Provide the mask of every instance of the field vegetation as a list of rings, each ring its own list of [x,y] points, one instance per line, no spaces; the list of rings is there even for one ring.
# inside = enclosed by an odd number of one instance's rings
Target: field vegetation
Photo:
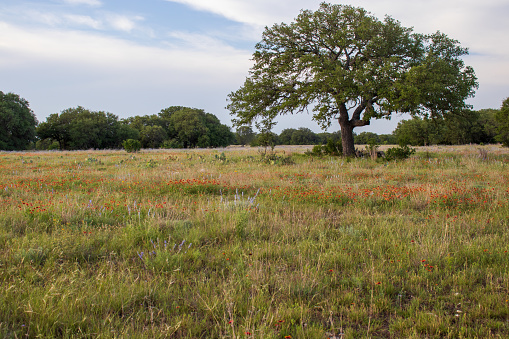
[[[129,153],[120,151],[0,152],[0,338],[336,338],[509,338],[509,151],[498,146],[465,146],[461,147],[422,147],[406,161],[393,161],[304,155],[305,148],[276,148],[274,153],[244,148],[213,150],[158,150]]]

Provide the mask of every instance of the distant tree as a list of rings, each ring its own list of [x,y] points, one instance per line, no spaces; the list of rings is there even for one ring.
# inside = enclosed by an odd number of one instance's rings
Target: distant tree
[[[311,145],[315,144],[319,142],[319,137],[312,131],[309,128],[301,127],[292,133],[291,142],[292,145]]]
[[[292,128],[284,129],[280,134],[278,138],[279,143],[283,145],[311,145],[315,144],[320,143],[321,140],[319,136],[308,128],[302,127],[296,129]]]
[[[376,144],[380,144],[380,140],[379,136],[375,133],[371,132],[362,132],[354,137],[355,143],[358,144],[365,145],[373,143]]]
[[[208,130],[208,135],[207,133],[208,140],[206,143],[204,139],[202,142],[198,142],[198,147],[225,147],[234,143],[235,141],[235,134],[231,132],[230,127],[227,126],[220,123],[220,120],[214,115],[210,113],[205,113],[204,122],[205,120],[205,125]]]
[[[392,134],[380,134],[379,136],[378,134],[379,142],[382,145],[392,145],[397,144],[397,140],[395,136]]]
[[[71,139],[70,134],[70,129],[72,121],[70,115],[66,115],[60,116],[57,112],[47,117],[46,121],[39,124],[36,131],[37,135],[40,139],[49,139],[57,141],[59,145],[60,150],[64,150],[67,149]]]
[[[158,115],[154,114],[155,115],[137,116],[129,117],[121,120],[122,124],[128,125],[132,128],[136,129],[141,134],[144,128],[148,126],[160,126],[167,130],[166,123],[163,118]]]
[[[495,118],[498,110],[483,110],[479,111],[463,110],[462,111],[450,112],[439,118],[431,119],[414,117],[413,119],[400,122],[393,134],[400,144],[420,145],[439,144],[443,144],[456,145],[473,143],[477,144],[494,142],[498,123]]]
[[[235,135],[231,132],[229,127],[220,123],[219,119],[214,115],[203,110],[180,106],[171,106],[161,110],[158,114],[146,116],[136,116],[127,118],[122,120],[122,124],[126,125],[138,131],[140,139],[144,147],[156,148],[159,147],[169,148],[206,147],[223,147],[235,143]],[[134,136],[130,139],[136,139]]]
[[[73,108],[63,111],[61,115],[69,115],[73,117],[72,124],[70,130],[70,149],[99,149],[114,148],[119,146],[119,141],[117,137],[119,126],[118,117],[110,113],[99,111],[91,111],[80,106]]]
[[[235,135],[231,132],[229,127],[221,124],[218,118],[214,114],[206,113],[202,109],[188,108],[184,108],[179,110],[174,111],[169,118],[169,122],[174,131],[174,141],[182,144],[184,148],[191,147],[222,147],[227,146],[235,142]]]
[[[452,112],[445,115],[443,119],[443,125],[441,139],[441,143],[448,144],[457,145],[483,142],[484,136],[483,127],[479,119],[479,113],[475,111],[467,110],[456,112]]]
[[[495,117],[498,110],[492,109],[483,109],[478,111],[479,117],[479,122],[482,127],[482,138],[481,143],[496,143],[497,127],[497,122]]]
[[[176,132],[176,136],[183,144],[185,148],[192,147],[196,147],[200,138],[208,133],[208,130],[205,125],[204,119],[204,114],[203,110],[189,108],[185,108],[172,114],[170,118],[171,123]]]
[[[500,110],[496,112],[495,118],[497,123],[497,131],[496,140],[504,145],[504,146],[509,147],[509,97],[503,101],[502,106]]]
[[[140,131],[135,128],[134,128],[127,124],[123,123],[120,120],[119,123],[117,134],[117,138],[120,143],[119,146],[123,146],[123,141],[130,139],[136,140],[140,140],[141,135]]]
[[[395,136],[398,144],[403,145],[423,146],[440,143],[441,139],[443,124],[440,119],[423,119],[419,117],[413,117],[412,119],[400,121],[397,126],[397,127],[393,133]]]
[[[28,148],[31,143],[35,141],[35,130],[38,122],[34,114],[30,108],[27,100],[19,97],[19,95],[12,93],[5,94],[0,90],[0,149],[5,150],[23,150]]]
[[[51,114],[46,120],[37,127],[37,134],[40,139],[51,139],[59,142],[60,149],[88,149],[93,148],[97,149],[114,148],[120,147],[124,137],[128,137],[137,133],[131,129],[121,126],[117,116],[113,114],[101,111],[91,111],[80,106],[67,109],[58,114]]]
[[[281,144],[279,141],[279,136],[275,133],[269,130],[269,131],[262,132],[257,134],[253,141],[252,140],[251,146],[258,147],[263,147],[267,148],[270,147],[274,147],[279,144]]]
[[[180,106],[171,106],[161,110],[158,114],[159,119],[159,123],[166,131],[169,137],[172,138],[176,137],[176,132],[171,122],[171,117],[174,113],[187,108],[188,107]]]
[[[159,148],[168,137],[168,136],[164,128],[158,125],[143,126],[140,136],[141,138],[142,148]]]
[[[249,145],[253,141],[256,136],[251,126],[242,126],[237,128],[236,133],[235,132],[236,143],[240,145]]]
[[[278,137],[279,143],[282,145],[290,145],[292,141],[292,136],[295,131],[297,131],[296,129],[292,128],[289,128],[282,130]]]
[[[305,10],[290,24],[277,24],[263,32],[262,41],[255,46],[256,50],[253,55],[254,65],[250,71],[250,75],[240,89],[230,94],[228,108],[235,117],[234,124],[239,126],[259,120],[271,121],[281,114],[303,113],[313,106],[313,119],[328,128],[334,119],[338,121],[341,128],[343,155],[350,156],[355,154],[353,128],[369,125],[371,118],[388,118],[395,112],[408,112],[416,115],[436,117],[448,112],[466,108],[465,99],[473,95],[478,83],[473,69],[465,66],[461,58],[468,52],[456,41],[439,32],[429,35],[416,34],[388,16],[382,22],[363,9],[350,6],[322,3],[316,12]]]
[[[328,140],[331,140],[337,143],[337,142],[341,140],[341,135],[340,131],[337,131],[332,133],[328,132],[324,132],[320,133],[317,134],[319,141],[318,139],[318,143],[323,144],[327,144]],[[354,138],[356,136],[355,132],[354,134]]]

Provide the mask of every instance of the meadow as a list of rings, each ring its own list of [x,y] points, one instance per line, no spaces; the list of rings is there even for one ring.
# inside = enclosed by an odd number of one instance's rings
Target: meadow
[[[461,147],[425,147],[405,161],[311,157],[304,154],[305,148],[278,148],[271,158],[252,148],[209,150],[155,150],[130,153],[119,151],[33,152],[0,152],[0,338],[442,338],[509,338],[509,149],[498,146],[465,146]]]

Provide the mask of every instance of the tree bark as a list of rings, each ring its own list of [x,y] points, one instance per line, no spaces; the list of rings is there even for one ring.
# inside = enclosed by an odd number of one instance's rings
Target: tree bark
[[[351,120],[347,110],[346,106],[347,105],[343,103],[339,105],[339,115],[338,119],[339,125],[341,129],[341,142],[343,146],[343,156],[350,157],[355,157],[355,145],[353,141],[353,129],[357,127],[369,125],[369,121],[360,120],[360,116],[366,107],[366,103],[362,102],[355,110],[353,114]]]
[[[343,154],[345,156],[355,156],[355,150],[353,134],[353,130],[354,126],[351,125],[349,120],[346,124],[341,124],[341,122],[340,121],[341,133],[342,142]]]
[[[338,120],[341,130],[342,145],[343,151],[343,156],[356,156],[354,143],[353,130],[355,127],[359,127],[369,125],[370,123],[369,121],[365,121],[360,119],[360,115],[366,106],[363,102],[356,110],[353,115],[352,119],[349,119],[348,111],[345,104],[341,104],[339,108],[339,114]]]

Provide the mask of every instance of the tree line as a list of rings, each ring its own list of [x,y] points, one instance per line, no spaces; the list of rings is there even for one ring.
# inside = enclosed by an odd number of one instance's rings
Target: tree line
[[[329,133],[329,132],[316,133],[305,127],[284,129],[279,135],[273,132],[265,133],[255,133],[251,127],[243,127],[236,129],[236,145],[262,146],[281,145],[316,145],[325,144],[330,140],[337,142],[341,140],[341,131]],[[379,135],[371,132],[363,132],[359,134],[354,134],[354,138],[355,144],[366,144],[375,143],[381,145],[385,144],[389,145],[398,143],[395,134],[383,134]]]
[[[341,132],[327,133],[316,133],[305,127],[284,129],[279,135],[269,130],[257,134],[251,126],[241,126],[233,133],[228,125],[221,124],[216,116],[201,109],[178,106],[171,106],[162,110],[157,114],[120,119],[114,114],[102,111],[92,111],[82,107],[70,108],[51,115],[43,122],[39,123],[26,100],[13,93],[0,92],[0,150],[51,149],[70,150],[93,149],[118,149],[123,147],[123,142],[128,139],[139,141],[142,148],[188,148],[225,147],[231,145],[265,146],[280,145],[310,145],[325,144],[330,140],[335,142],[341,140]],[[394,144],[418,146],[437,144],[475,144],[501,143],[505,146],[509,146],[509,97],[503,103],[500,109],[466,110],[433,118],[415,116],[411,119],[399,122],[397,127],[392,134],[378,134],[371,132],[354,133],[354,144]]]
[[[163,109],[157,114],[141,116],[135,116],[120,120],[115,114],[103,111],[93,111],[80,106],[66,109],[59,113],[51,114],[43,123],[38,121],[27,100],[14,93],[3,94],[0,90],[0,149],[9,151],[30,149],[49,150],[117,149],[122,148],[126,140],[137,140],[142,148],[164,148],[225,147],[235,143],[236,138],[229,126],[222,124],[216,116],[201,109],[179,106],[171,106]]]
[[[25,112],[25,116],[34,118],[30,119],[25,118],[32,132],[26,136],[24,144],[10,142],[0,144],[1,148],[7,150],[19,150],[31,147],[42,150],[50,149],[69,150],[98,149],[114,149],[121,148],[125,140],[138,140],[143,148],[177,148],[200,147],[225,147],[235,142],[235,136],[229,126],[221,124],[216,116],[201,109],[178,106],[172,106],[161,110],[158,114],[143,116],[135,116],[124,119],[120,119],[114,114],[102,111],[93,111],[80,106],[64,110],[60,113],[51,114],[44,122],[38,123],[28,106],[28,102],[17,100],[23,103],[30,113]]]
[[[457,112],[451,112],[440,117],[423,117],[415,116],[410,119],[399,122],[395,130],[390,134],[378,134],[371,132],[362,132],[358,134],[353,134],[355,145],[375,144],[380,145],[409,145],[414,146],[437,145],[486,144],[501,143],[509,148],[509,98],[507,98],[500,109],[464,110]],[[237,144],[248,144],[252,146],[258,146],[266,144],[283,145],[306,145],[325,144],[330,139],[337,141],[341,139],[341,132],[329,133],[315,133],[309,129],[304,127],[296,129],[292,128],[285,129],[278,135],[270,132],[257,134],[249,127],[237,128],[236,139]]]
[[[396,139],[397,143],[418,146],[437,144],[453,145],[468,144],[488,144],[501,142],[504,146],[509,146],[509,98],[503,102],[501,109],[485,109],[477,111],[465,110],[458,112],[452,112],[438,118],[420,117],[413,117],[412,119],[401,121],[393,133]]]

